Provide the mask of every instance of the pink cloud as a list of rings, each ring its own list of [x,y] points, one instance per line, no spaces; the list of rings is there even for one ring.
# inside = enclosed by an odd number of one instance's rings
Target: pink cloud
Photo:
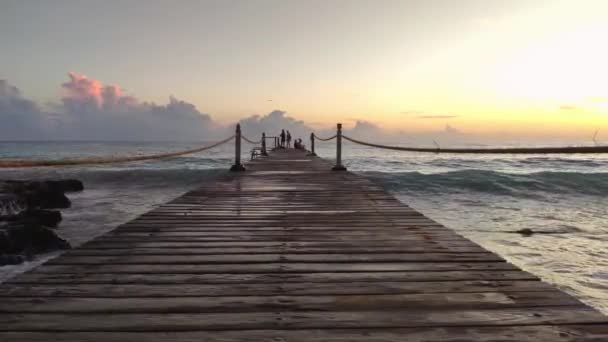
[[[101,103],[101,98],[102,86],[100,81],[88,78],[87,76],[73,72],[69,72],[68,75],[70,79],[69,81],[62,84],[62,88],[66,91],[66,96],[75,100],[80,100],[89,101],[94,100],[99,106]]]
[[[135,97],[128,95],[124,95],[120,87],[116,85],[103,85],[101,81],[95,79],[89,78],[85,75],[74,72],[68,72],[69,80],[61,85],[66,92],[64,101],[93,104],[98,108],[103,108],[107,109],[119,106],[135,106],[138,102]]]

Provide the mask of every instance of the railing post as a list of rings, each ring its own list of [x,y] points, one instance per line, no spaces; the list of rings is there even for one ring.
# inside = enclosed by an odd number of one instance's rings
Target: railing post
[[[241,129],[240,124],[236,124],[235,141],[235,160],[234,164],[230,169],[230,171],[236,172],[237,171],[245,171],[244,167],[241,163]]]
[[[262,133],[261,148],[262,149],[261,153],[263,156],[267,156],[266,143],[266,137],[265,132]]]
[[[314,133],[311,133],[310,136],[310,141],[311,147],[309,155],[312,156],[316,156],[315,149],[315,144]]]
[[[336,150],[336,164],[332,169],[332,170],[337,171],[346,171],[347,169],[342,164],[342,124],[338,122],[337,127],[337,132],[336,137],[337,141]]]

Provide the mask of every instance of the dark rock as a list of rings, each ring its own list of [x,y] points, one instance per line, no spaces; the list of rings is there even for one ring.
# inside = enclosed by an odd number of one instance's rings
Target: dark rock
[[[0,181],[0,265],[20,263],[35,254],[70,248],[70,244],[65,240],[59,237],[52,229],[57,227],[62,218],[60,211],[43,210],[45,209],[68,208],[72,205],[64,193],[69,192],[80,191],[84,189],[82,182],[74,179],[67,180],[29,181]]]
[[[517,230],[516,233],[518,233],[522,235],[523,236],[530,236],[534,234],[534,232],[533,230],[528,228],[524,228],[524,229]]]
[[[0,228],[0,254],[7,253],[11,247],[11,240],[9,234],[4,228],[4,226]]]
[[[13,222],[34,223],[49,227],[56,228],[62,219],[62,214],[58,211],[45,210],[37,209],[29,209],[19,213],[15,215],[10,215],[0,216],[0,221]]]
[[[0,254],[0,266],[9,265],[14,265],[22,263],[27,259],[24,256],[20,255],[4,254]]]
[[[33,218],[42,225],[48,227],[56,228],[62,220],[62,216],[61,212],[57,211],[45,210],[29,210],[19,213],[29,218]]]
[[[57,190],[55,191],[68,192],[76,192],[84,190],[84,186],[82,182],[78,180],[74,179],[66,179],[68,180],[50,181],[45,181],[48,187]]]
[[[82,190],[83,186],[81,182],[77,180],[62,180],[60,181],[6,181],[0,185],[0,193],[6,193],[13,194],[23,199],[29,208],[45,208],[49,209],[60,208],[69,208],[71,204],[70,200],[65,196],[65,192],[78,191]]]
[[[0,228],[0,254],[34,254],[48,252],[55,250],[66,249],[70,249],[70,244],[65,240],[61,238],[51,229],[36,223],[24,222],[6,224]]]
[[[24,194],[29,207],[51,209],[67,208],[71,207],[71,202],[63,192],[59,192],[51,191],[45,190],[47,191],[40,191],[28,192]]]

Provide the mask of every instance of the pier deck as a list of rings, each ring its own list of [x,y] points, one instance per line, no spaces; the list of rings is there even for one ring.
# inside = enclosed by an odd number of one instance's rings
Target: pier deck
[[[297,150],[279,151],[249,163],[246,172],[227,174],[155,209],[0,286],[0,341],[147,341],[204,341],[208,342],[265,341],[280,342],[415,341],[608,341],[608,318],[405,205],[371,181],[349,172],[332,172],[330,163]]]

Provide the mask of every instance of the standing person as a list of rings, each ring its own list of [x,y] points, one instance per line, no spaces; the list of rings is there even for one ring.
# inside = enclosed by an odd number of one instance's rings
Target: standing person
[[[290,148],[291,146],[291,140],[292,138],[290,133],[288,129],[286,135],[287,144],[287,148]]]
[[[285,130],[282,130],[280,134],[280,138],[281,142],[280,146],[284,148],[285,147],[285,143],[286,137]]]

